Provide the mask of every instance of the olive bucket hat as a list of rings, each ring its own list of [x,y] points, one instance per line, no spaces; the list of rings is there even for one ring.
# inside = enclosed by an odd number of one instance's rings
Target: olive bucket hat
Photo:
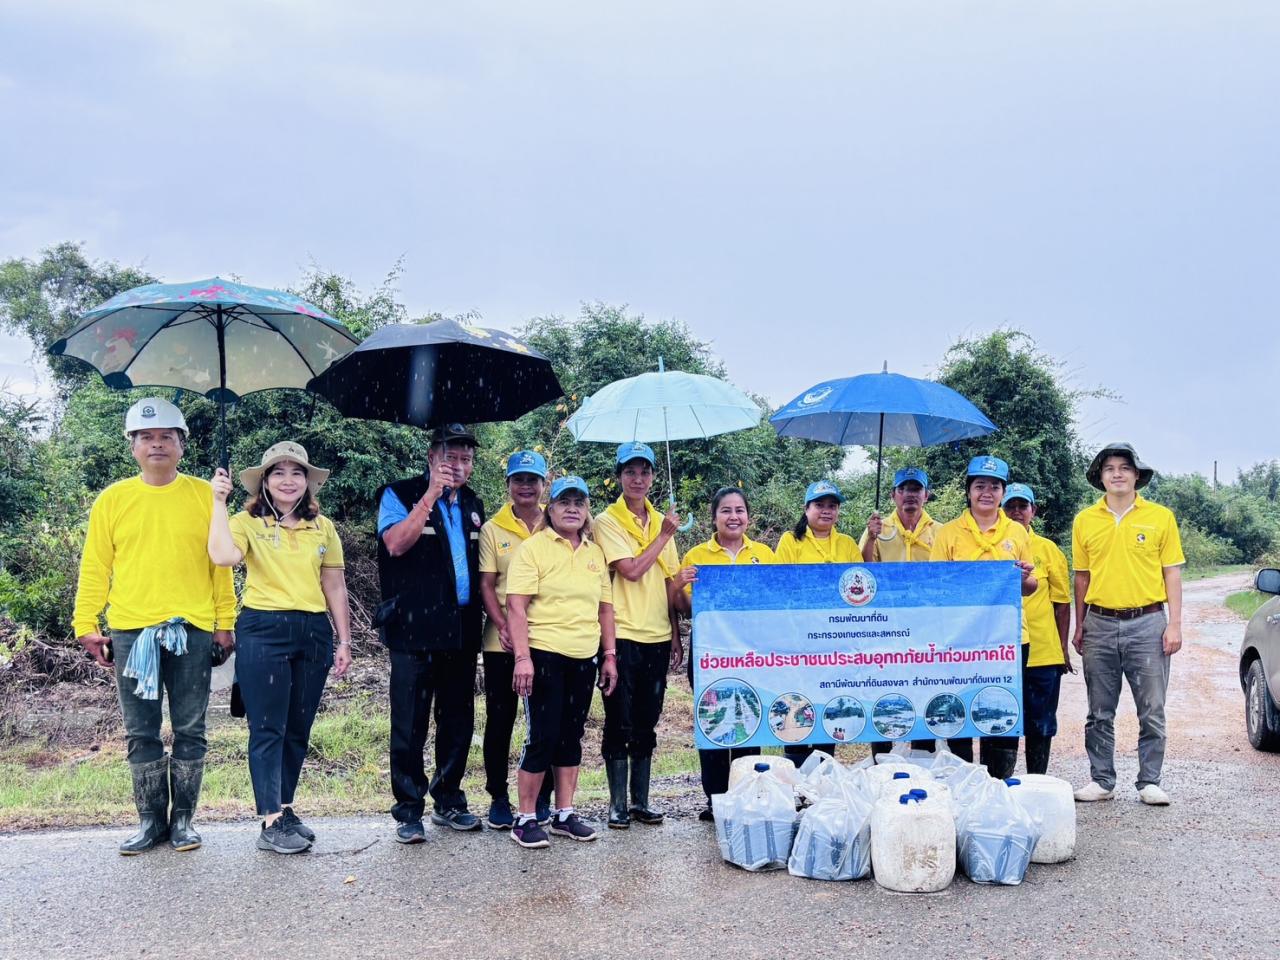
[[[241,483],[250,494],[255,496],[259,494],[263,476],[273,465],[285,460],[295,461],[306,469],[308,489],[312,496],[315,496],[330,474],[329,470],[310,464],[307,452],[303,446],[293,441],[283,441],[269,447],[263,454],[260,465],[242,470],[240,476]]]
[[[1101,475],[1102,466],[1108,456],[1122,456],[1129,460],[1138,473],[1136,489],[1144,488],[1153,477],[1154,470],[1139,459],[1133,446],[1126,442],[1110,443],[1101,449],[1094,457],[1086,472],[1086,478],[1090,485],[1099,490],[1105,490]]]

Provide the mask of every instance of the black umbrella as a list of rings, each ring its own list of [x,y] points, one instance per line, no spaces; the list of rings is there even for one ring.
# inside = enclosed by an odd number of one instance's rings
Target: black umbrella
[[[425,324],[391,325],[379,329],[351,352],[308,383],[307,389],[325,397],[345,416],[425,427],[454,422],[508,421],[564,394],[548,359],[521,340],[503,331],[467,325],[449,319]]]

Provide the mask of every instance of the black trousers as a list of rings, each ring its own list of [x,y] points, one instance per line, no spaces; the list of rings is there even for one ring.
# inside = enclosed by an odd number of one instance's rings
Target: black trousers
[[[483,742],[483,756],[486,775],[486,791],[493,800],[508,799],[508,772],[510,749],[519,700],[513,689],[514,654],[503,651],[489,652],[482,653],[484,669],[484,681],[486,712]],[[546,777],[539,794],[540,805],[548,802],[553,786],[551,777]]]
[[[530,652],[534,674],[532,692],[525,699],[528,735],[520,760],[520,770],[532,774],[545,773],[549,767],[576,767],[580,765],[582,752],[581,742],[593,695],[597,672],[597,663],[594,657],[580,659],[533,648]]]
[[[395,803],[391,813],[400,823],[422,819],[427,793],[432,797],[436,811],[467,806],[461,786],[474,726],[474,692],[476,657],[474,650],[457,651],[392,651],[390,655],[390,770]],[[436,722],[435,745],[435,770],[429,783],[426,777],[423,754],[432,716]]]
[[[605,761],[627,757],[643,758],[653,755],[657,745],[656,728],[663,708],[671,650],[671,642],[643,643],[619,638],[617,642],[618,654],[618,684],[612,695],[604,698],[605,721],[602,739],[602,756]]]

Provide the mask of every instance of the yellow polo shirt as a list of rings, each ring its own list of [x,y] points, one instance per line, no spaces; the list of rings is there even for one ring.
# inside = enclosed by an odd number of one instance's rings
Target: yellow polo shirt
[[[490,519],[482,526],[479,537],[479,572],[496,574],[495,589],[497,599],[504,612],[506,608],[507,576],[511,562],[517,547],[531,536],[531,532],[524,522],[516,516],[509,503],[495,517]],[[496,622],[490,620],[486,626],[483,639],[483,652],[503,652]]]
[[[798,542],[791,530],[782,534],[775,552],[777,564],[850,563],[863,562],[857,543],[853,538],[834,529],[826,539],[818,539],[811,529],[806,529],[803,539]]]
[[[508,568],[507,594],[530,596],[527,615],[530,647],[578,659],[586,659],[596,655],[601,645],[600,603],[612,603],[612,590],[608,568],[603,552],[597,544],[584,539],[576,549],[549,526],[520,543]]]
[[[914,531],[905,530],[896,510],[884,520],[881,534],[876,538],[871,562],[925,562],[929,560],[935,533],[939,525],[924,510]],[[869,530],[865,530],[858,544],[860,555],[870,537]]]
[[[632,582],[615,572],[612,576],[617,637],[644,643],[671,641],[672,631],[667,593],[667,578],[659,562],[655,562],[639,581]],[[605,511],[594,518],[594,537],[609,564],[624,559],[637,557],[643,550],[633,537],[628,534],[616,520]],[[673,572],[678,569],[679,557],[673,538],[665,544],[659,556],[660,562]]]
[[[707,541],[694,546],[687,551],[681,566],[764,564],[773,564],[777,562],[773,551],[765,544],[743,537],[743,543],[736,556],[731,556],[719,543],[714,536]],[[692,595],[692,584],[686,584],[684,590],[686,594]]]
[[[77,637],[99,632],[98,618],[105,606],[111,630],[139,630],[179,616],[201,631],[233,629],[236,603],[231,569],[213,565],[206,550],[212,511],[212,488],[206,480],[179,473],[173,482],[159,487],[146,484],[139,475],[110,485],[97,497],[90,511],[88,529],[81,559],[72,625]]]
[[[1033,594],[1023,597],[1024,623],[1024,643],[1030,643],[1028,667],[1059,665],[1065,662],[1056,620],[1054,604],[1071,604],[1068,566],[1065,556],[1058,546],[1048,539],[1030,530],[1030,538],[1037,588]]]
[[[1028,531],[1022,525],[1011,520],[1000,510],[996,524],[991,531],[980,533],[970,511],[967,507],[959,517],[943,525],[936,531],[930,557],[930,561],[975,561],[998,560],[1034,562]],[[1021,613],[1022,643],[1028,643],[1026,597],[1022,597]]]
[[[1073,566],[1077,572],[1088,571],[1091,577],[1084,602],[1114,609],[1141,607],[1168,600],[1162,569],[1185,563],[1177,522],[1172,512],[1164,506],[1148,501],[1139,495],[1128,512],[1118,520],[1107,506],[1105,497],[1076,515],[1073,525]]]
[[[321,613],[326,610],[326,601],[320,585],[321,568],[341,569],[345,566],[342,545],[332,522],[322,515],[291,528],[280,526],[274,517],[254,517],[242,510],[230,518],[230,531],[236,547],[243,553],[246,575],[242,601],[244,607],[259,610]]]

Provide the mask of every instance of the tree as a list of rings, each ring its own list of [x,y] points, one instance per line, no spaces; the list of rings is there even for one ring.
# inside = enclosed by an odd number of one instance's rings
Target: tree
[[[1080,392],[1063,385],[1060,365],[1036,349],[1033,338],[1017,330],[1000,330],[982,338],[961,341],[947,351],[937,379],[969,399],[1000,428],[989,437],[925,449],[922,456],[935,485],[963,476],[969,459],[986,453],[998,456],[1010,463],[1011,481],[1031,484],[1040,503],[1045,535],[1062,544],[1069,539],[1073,517],[1089,492],[1084,476],[1087,461],[1074,427],[1076,404],[1085,397],[1106,395],[1102,391]]]

